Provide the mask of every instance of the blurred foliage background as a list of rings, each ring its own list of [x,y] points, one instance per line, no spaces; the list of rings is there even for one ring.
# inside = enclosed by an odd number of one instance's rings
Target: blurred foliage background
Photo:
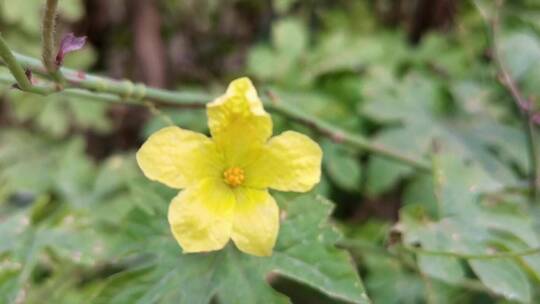
[[[220,92],[228,81],[239,76],[250,76],[262,92],[271,92],[304,111],[352,133],[364,135],[375,142],[408,155],[432,160],[433,174],[344,145],[277,114],[273,116],[277,131],[295,128],[318,140],[324,149],[323,179],[314,192],[331,200],[335,205],[330,222],[342,232],[339,237],[321,221],[332,208],[325,203],[314,209],[304,197],[283,196],[280,203],[290,214],[309,217],[307,222],[283,224],[279,245],[304,242],[302,231],[331,238],[329,246],[338,245],[349,250],[372,303],[538,303],[540,299],[540,254],[484,258],[492,252],[521,252],[539,247],[540,202],[531,200],[527,188],[531,167],[524,122],[510,95],[498,80],[489,20],[497,8],[493,1],[409,0],[332,1],[328,0],[203,0],[59,0],[59,32],[88,36],[89,45],[67,58],[66,66],[170,89],[197,92]],[[227,270],[214,277],[202,271],[208,261],[177,257],[180,251],[169,232],[166,220],[167,205],[175,192],[146,180],[136,166],[133,153],[150,133],[166,125],[166,116],[184,128],[207,132],[204,110],[166,110],[156,113],[147,108],[108,104],[59,94],[43,97],[17,91],[6,83],[1,87],[0,114],[0,303],[204,303],[211,300],[226,303],[275,303],[284,300],[262,285],[245,283],[246,278],[230,279],[236,272]],[[535,0],[512,0],[500,9],[498,40],[501,59],[535,110],[540,94],[540,3]],[[14,51],[40,57],[40,22],[43,0],[0,1],[0,30]],[[288,296],[293,303],[325,303],[362,302],[338,282],[342,277],[332,275],[300,280],[282,270],[265,278],[276,290]],[[275,264],[262,268],[252,260],[245,260],[242,268],[262,278]],[[336,257],[333,251],[316,259],[320,260]]]

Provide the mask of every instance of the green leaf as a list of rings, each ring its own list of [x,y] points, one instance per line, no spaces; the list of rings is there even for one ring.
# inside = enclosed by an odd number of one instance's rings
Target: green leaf
[[[312,196],[306,195],[286,202],[287,220],[283,223],[275,253],[272,258],[273,271],[308,285],[332,297],[354,303],[368,303],[369,301],[359,278],[352,266],[350,256],[344,251],[334,247],[336,241],[340,238],[340,234],[324,220],[332,213],[333,206],[330,202],[320,197],[314,200]],[[311,212],[306,211],[313,208]]]
[[[502,189],[502,184],[493,178],[475,162],[467,163],[454,155],[442,154],[438,154],[433,158],[434,175],[436,186],[436,193],[440,202],[442,215],[447,216],[456,215],[461,217],[470,218],[475,216],[475,200],[481,193],[492,192]]]
[[[45,104],[41,112],[37,117],[37,122],[40,127],[49,132],[52,136],[59,137],[64,135],[67,133],[69,126],[68,114],[66,110],[65,102],[58,100],[50,98],[43,98],[42,102]],[[36,102],[36,99],[31,102]]]
[[[505,63],[511,71],[513,77],[517,79],[521,79],[530,71],[538,66],[538,60],[540,60],[540,43],[535,34],[528,32],[519,32],[506,36],[501,42],[501,51],[503,59]]]
[[[441,280],[445,282],[452,283],[458,283],[463,280],[464,276],[464,272],[461,264],[457,258],[440,256],[429,255],[425,254],[419,254],[417,258],[418,258],[418,266],[420,267],[421,271],[428,275]]]
[[[62,161],[62,165],[59,166],[55,175],[55,183],[58,190],[65,198],[68,202],[76,206],[88,206],[92,199],[90,190],[95,178],[95,168],[93,164],[84,154],[84,141],[80,140],[73,140],[66,148],[64,152],[61,156]]]
[[[248,56],[248,70],[254,75],[258,78],[262,80],[270,80],[280,73],[280,68],[275,64],[277,59],[274,50],[268,46],[264,45],[260,45],[253,48],[250,52]]]
[[[400,80],[386,70],[378,69],[369,70],[371,80],[363,86],[365,87],[364,94],[368,102],[361,107],[360,111],[377,121],[383,122],[404,121],[415,123],[419,121],[431,121],[431,115],[439,98],[437,88],[435,82],[419,75],[413,74],[407,76],[404,80]]]
[[[432,175],[422,175],[415,176],[407,185],[405,189],[403,200],[405,205],[418,205],[422,206],[427,213],[433,218],[437,217],[438,211],[438,204],[437,199],[434,192],[434,183]]]
[[[48,96],[42,96],[27,94],[20,91],[9,91],[8,96],[17,118],[21,120],[35,120],[38,127],[54,137],[59,138],[66,135],[70,131],[70,127],[75,126],[84,129],[91,129],[101,133],[109,131],[112,125],[107,115],[109,104],[97,102],[94,99],[86,97],[79,97],[75,99],[71,96],[63,94],[55,94]]]
[[[112,127],[112,125],[107,115],[109,107],[106,103],[99,103],[91,99],[78,97],[77,99],[66,99],[73,116],[75,122],[80,128],[93,130],[99,133],[104,133],[110,131]]]
[[[371,254],[366,256],[364,260],[365,266],[370,270],[366,280],[366,284],[374,303],[389,304],[400,304],[405,303],[410,304],[422,302],[425,292],[421,278],[408,271],[398,260],[381,254]]]
[[[476,163],[467,163],[452,155],[437,153],[434,157],[434,176],[441,219],[432,222],[416,204],[402,210],[397,228],[403,232],[403,241],[410,246],[418,246],[429,251],[445,252],[456,257],[444,256],[431,256],[419,252],[418,263],[424,273],[450,283],[457,283],[464,276],[457,258],[461,254],[473,254],[488,255],[500,247],[511,252],[538,247],[539,240],[531,219],[514,205],[501,203],[492,206],[483,203],[480,194],[501,190],[501,185]],[[530,267],[534,272],[538,264],[534,255],[523,259],[523,266],[510,259],[467,259],[472,268],[484,285],[494,292],[507,298],[525,303],[529,302],[531,297],[531,288],[527,277],[521,267]]]
[[[349,33],[342,30],[337,30],[321,36],[321,41],[313,49],[313,51],[308,53],[308,64],[305,65],[304,76],[306,80],[311,81],[317,77],[328,73],[344,71],[354,71],[372,62],[379,57],[383,52],[383,48],[379,40],[368,37],[359,37],[354,33]]]
[[[0,238],[2,241],[0,244],[0,254],[13,249],[18,244],[19,238],[25,227],[30,224],[30,220],[27,214],[21,213],[13,214],[9,218],[5,219],[0,219]]]
[[[322,145],[324,153],[324,164],[328,174],[332,180],[340,187],[345,190],[356,192],[360,190],[362,174],[361,168],[359,163],[355,156],[351,153],[337,144],[327,141],[325,141]]]
[[[277,12],[282,14],[288,11],[291,7],[291,6],[295,4],[296,0],[273,0],[273,5],[275,8],[275,9]]]
[[[395,186],[399,179],[411,173],[412,171],[410,167],[394,161],[388,160],[387,159],[375,156],[369,160],[367,170],[367,177],[366,191],[371,196],[376,196],[381,194]]]
[[[262,304],[267,303],[290,303],[289,299],[285,296],[275,291],[263,281],[265,264],[262,259],[248,256],[229,246],[227,254],[227,259],[220,271],[220,276],[217,280],[222,282],[218,292],[218,297],[221,303],[227,304],[228,303],[233,304],[243,302]],[[230,291],[235,289],[235,293]],[[244,286],[241,288],[237,287]]]
[[[273,42],[278,52],[285,55],[290,58],[296,58],[301,55],[307,46],[307,34],[303,24],[298,19],[290,18],[283,19],[276,23],[274,25],[272,33]]]
[[[180,248],[172,238],[163,219],[143,212],[135,212],[138,218],[128,222],[134,230],[133,235],[141,241],[139,249],[159,248],[158,254],[154,249],[147,253],[155,258],[149,265],[150,271],[142,271],[139,275],[130,274],[129,282],[125,282],[126,278],[120,275],[114,277],[100,294],[100,300],[123,299],[115,302],[126,303],[140,299],[138,303],[153,303],[160,300],[187,303],[208,303],[215,295],[220,303],[289,303],[287,297],[272,289],[266,278],[275,278],[277,274],[308,285],[331,297],[354,303],[369,303],[365,291],[348,254],[334,246],[340,235],[326,220],[332,210],[332,204],[321,198],[316,198],[312,195],[304,195],[289,200],[284,196],[277,197],[287,216],[281,226],[278,242],[271,257],[264,258],[247,255],[239,251],[231,243],[223,251],[201,254],[181,254]],[[149,222],[159,222],[156,232],[160,235],[153,236],[141,233],[144,227],[135,224],[142,221]],[[118,284],[126,284],[130,290],[118,287]]]
[[[518,267],[514,261],[507,259],[499,259],[495,260],[468,260],[473,270],[483,283],[496,294],[502,295],[508,299],[515,300],[524,303],[530,302],[531,298],[531,288],[525,273]]]
[[[23,28],[26,31],[33,34],[37,34],[40,28],[40,24],[43,1],[39,0],[27,0],[23,2],[3,1],[0,2],[0,13],[7,21],[20,24]],[[81,17],[84,11],[81,1],[77,0],[60,0],[58,6],[59,13],[62,17],[71,21],[75,21]]]

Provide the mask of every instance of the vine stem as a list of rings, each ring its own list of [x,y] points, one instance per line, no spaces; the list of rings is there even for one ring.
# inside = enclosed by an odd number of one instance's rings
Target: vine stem
[[[405,268],[409,269],[422,275],[422,272],[418,265],[413,261],[404,257],[403,255],[398,252],[392,251],[386,247],[374,245],[375,244],[359,239],[347,239],[347,238],[338,242],[338,245],[348,250],[350,250],[353,255],[358,255],[360,256],[368,254],[372,255],[383,256],[389,258],[394,258],[399,260]],[[500,297],[500,295],[495,294],[481,283],[464,277],[461,281],[455,283],[455,285],[466,289],[488,293],[493,297]],[[441,279],[434,277],[429,278],[437,281],[444,282]]]
[[[532,102],[526,98],[505,66],[501,58],[499,51],[498,36],[500,20],[499,12],[503,4],[503,0],[498,0],[493,18],[490,20],[486,17],[489,26],[488,30],[491,34],[492,56],[498,71],[499,81],[512,97],[517,108],[522,116],[524,128],[526,134],[530,167],[529,193],[531,201],[540,203],[540,144],[538,141],[538,134],[533,119]]]
[[[458,253],[447,251],[436,251],[423,249],[405,245],[402,246],[407,250],[419,254],[439,256],[444,256],[460,258],[465,259],[471,259],[484,260],[491,259],[510,258],[514,258],[535,255],[540,253],[540,248],[532,248],[525,250],[521,251],[509,252],[495,252],[491,254],[470,254]]]
[[[394,160],[411,166],[425,172],[431,172],[431,166],[426,162],[387,148],[379,144],[375,143],[364,137],[359,135],[349,133],[325,121],[304,112],[282,101],[275,95],[275,94],[269,93],[270,102],[266,102],[265,105],[270,110],[281,114],[305,125],[332,139],[336,142],[345,144],[352,147],[374,153],[386,158]]]
[[[42,95],[45,95],[52,91],[50,87],[46,87],[34,86],[30,78],[23,67],[18,61],[13,52],[11,51],[0,33],[0,57],[5,65],[16,80],[18,88],[24,91]]]
[[[57,8],[58,0],[47,0],[46,2],[44,14],[42,24],[42,59],[43,63],[47,70],[51,73],[57,70],[54,59],[55,34],[56,12]]]
[[[150,101],[157,107],[189,108],[204,109],[207,102],[214,99],[212,95],[169,91],[150,87],[127,80],[115,80],[65,68],[58,69],[66,79],[64,91],[73,94],[82,94],[91,95],[106,102],[121,103],[133,103],[143,105]],[[360,135],[352,134],[314,116],[304,112],[270,92],[263,97],[263,102],[268,110],[282,115],[307,126],[339,143],[347,145],[357,150],[372,152],[386,158],[406,164],[426,173],[431,172],[431,166],[423,160],[411,157],[398,151],[392,150],[379,144],[375,143]],[[42,63],[37,59],[14,53],[15,63],[48,79],[52,78]],[[6,65],[8,60],[2,56]]]
[[[57,12],[58,0],[47,0],[46,2],[44,14],[42,20],[42,61],[46,69],[51,76],[56,82],[60,86],[63,82],[63,77],[57,65],[55,60],[56,56],[55,51],[56,39],[56,20]]]
[[[5,42],[3,38],[0,33],[0,55],[4,63],[7,67],[13,76],[15,78],[20,89],[26,91],[30,91],[32,87],[32,84],[26,75],[25,71],[22,67],[17,61],[15,57]]]
[[[464,259],[475,259],[482,260],[506,258],[515,258],[534,255],[540,254],[540,248],[531,248],[524,250],[520,251],[508,252],[496,252],[488,254],[470,254],[460,253],[449,251],[437,251],[425,249],[402,244],[404,245],[399,246],[399,247],[416,254],[420,254],[452,257]],[[339,242],[339,245],[345,248],[355,248],[365,250],[368,245],[367,250],[373,250],[370,248],[376,248],[364,242],[350,239],[346,239]],[[381,254],[385,253],[385,251],[381,249],[376,253]]]

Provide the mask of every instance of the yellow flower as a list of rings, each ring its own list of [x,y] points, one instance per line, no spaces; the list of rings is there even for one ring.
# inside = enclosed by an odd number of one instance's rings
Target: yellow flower
[[[266,113],[254,87],[248,78],[239,78],[230,84],[225,94],[207,105],[208,126],[212,137],[175,127],[167,127],[158,131],[147,140],[137,153],[137,162],[144,173],[149,179],[161,182],[172,188],[183,189],[171,202],[168,217],[173,235],[185,252],[204,252],[222,249],[231,238],[241,251],[258,256],[270,256],[279,231],[279,211],[276,202],[268,192],[268,188],[284,191],[307,192],[320,181],[322,152],[319,145],[306,136],[296,132],[288,131],[272,138],[272,121],[270,115]]]

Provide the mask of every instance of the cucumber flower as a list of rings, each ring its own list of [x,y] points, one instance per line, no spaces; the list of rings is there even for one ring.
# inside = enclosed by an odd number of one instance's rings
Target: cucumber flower
[[[166,127],[151,135],[137,153],[137,162],[148,179],[160,182],[172,188],[183,189],[171,202],[168,212],[168,218],[173,235],[185,253],[221,250],[231,239],[241,251],[258,256],[270,256],[276,240],[279,228],[279,208],[267,189],[283,191],[306,192],[320,181],[322,153],[319,145],[303,134],[287,131],[272,138],[272,121],[270,115],[265,111],[253,85],[248,78],[239,78],[230,84],[225,94],[207,105],[208,126],[212,137],[176,127]]]

